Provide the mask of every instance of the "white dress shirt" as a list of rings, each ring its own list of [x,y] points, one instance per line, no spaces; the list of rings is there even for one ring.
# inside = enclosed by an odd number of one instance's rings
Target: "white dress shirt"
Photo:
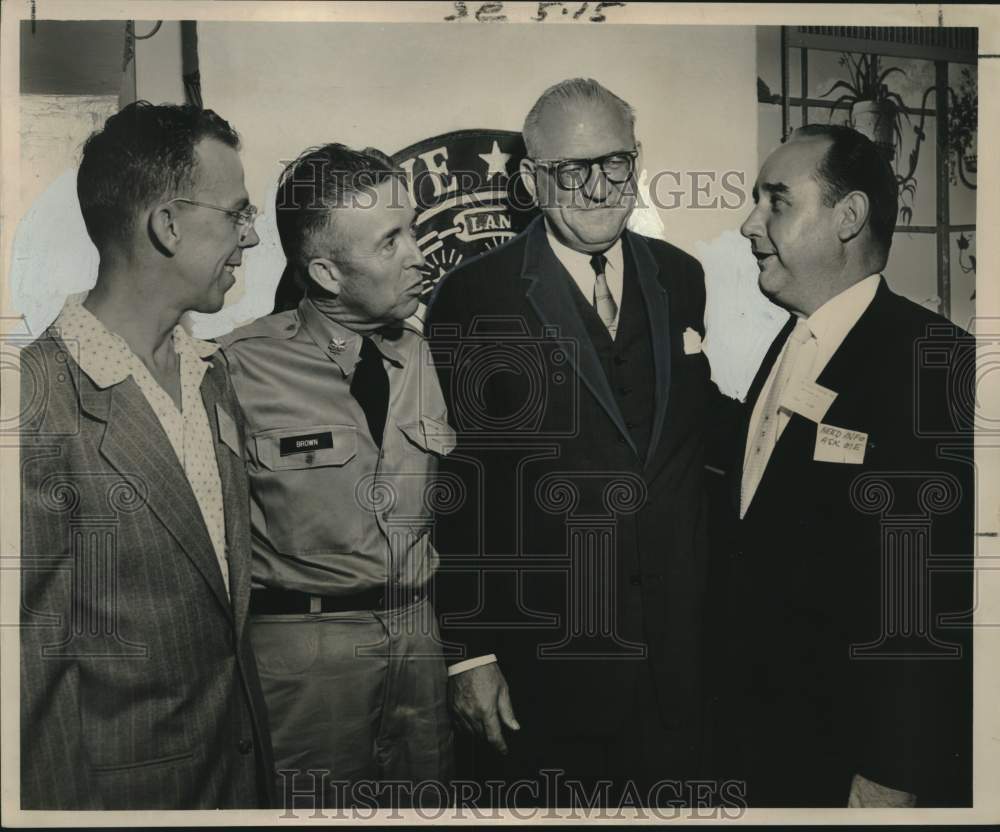
[[[557,239],[546,223],[546,235],[551,248],[583,294],[588,303],[593,304],[596,275],[590,261],[593,255],[585,252],[579,252],[567,246]],[[620,314],[624,283],[622,242],[619,237],[611,247],[602,253],[606,259],[605,274],[609,289],[618,309],[612,326],[617,326]]]
[[[874,299],[881,279],[880,274],[874,274],[853,285],[829,300],[805,320],[815,341],[810,351],[803,350],[804,354],[811,355],[807,365],[802,366],[796,365],[795,379],[814,384],[848,334]],[[753,437],[759,436],[764,405],[767,400],[785,351],[790,343],[786,341],[769,374],[758,396],[751,416],[745,449],[744,464],[744,477],[749,469],[749,456],[754,450]],[[790,419],[790,413],[782,406],[777,413],[778,424],[773,446],[761,450],[768,458]]]

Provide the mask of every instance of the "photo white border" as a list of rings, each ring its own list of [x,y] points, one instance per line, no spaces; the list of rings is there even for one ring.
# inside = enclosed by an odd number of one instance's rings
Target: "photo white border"
[[[507,23],[477,22],[473,14],[482,3],[466,0],[469,15],[453,25],[486,26],[526,24],[550,26],[556,38],[559,26],[640,24],[653,25],[831,25],[901,26],[979,26],[979,143],[977,207],[977,334],[994,336],[1000,345],[1000,186],[1000,44],[1000,8],[982,5],[658,4],[628,4],[605,9],[606,21],[598,24],[550,14],[544,22],[532,23],[536,2],[503,2]],[[17,334],[19,319],[12,315],[8,280],[16,222],[28,207],[20,204],[19,24],[34,15],[39,19],[85,20],[314,21],[393,22],[440,22],[456,10],[453,2],[198,2],[194,0],[35,0],[5,0],[0,21],[0,164],[0,275],[0,337]],[[308,811],[297,811],[295,819],[281,818],[278,810],[239,811],[23,812],[18,809],[19,687],[17,626],[19,596],[17,574],[11,563],[19,551],[19,482],[16,443],[9,435],[0,441],[0,655],[0,748],[0,819],[5,826],[148,826],[337,825],[359,821],[310,818]],[[1000,629],[995,624],[975,630],[975,809],[781,810],[750,809],[734,821],[711,820],[705,810],[685,810],[678,822],[774,824],[927,824],[1000,822]],[[1000,538],[994,536],[1000,526],[1000,471],[980,472],[976,539],[980,556],[1000,557]],[[982,591],[976,621],[1000,621],[1000,576],[985,572],[979,581]],[[993,359],[981,349],[980,411],[1000,415],[1000,385],[989,371]],[[461,817],[435,820],[435,824],[514,824],[529,811],[507,812],[503,818],[479,817],[467,809]],[[413,812],[385,812],[370,821],[384,826],[426,823]],[[18,386],[9,383],[0,398],[0,418],[18,413]],[[602,824],[664,822],[651,814],[647,819],[593,819]],[[551,820],[541,808],[531,823],[578,824],[580,819]],[[4,365],[3,379],[16,378],[16,369]]]

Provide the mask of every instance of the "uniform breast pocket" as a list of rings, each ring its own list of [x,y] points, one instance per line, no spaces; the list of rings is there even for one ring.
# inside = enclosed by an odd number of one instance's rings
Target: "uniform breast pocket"
[[[355,491],[361,476],[356,459],[358,452],[357,429],[355,425],[316,425],[268,430],[254,434],[253,441],[257,464],[252,473],[255,496],[264,511],[268,537],[273,546],[282,554],[303,554],[313,552],[351,552],[357,547],[360,525],[359,514]]]

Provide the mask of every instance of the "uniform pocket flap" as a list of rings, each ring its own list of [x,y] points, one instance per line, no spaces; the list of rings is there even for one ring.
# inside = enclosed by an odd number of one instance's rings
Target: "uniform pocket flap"
[[[272,471],[304,469],[344,465],[356,455],[357,427],[352,425],[322,425],[275,429],[254,434],[254,439],[258,458],[262,466]]]
[[[456,434],[446,420],[421,415],[420,421],[399,425],[400,430],[417,446],[438,455],[444,456],[450,453],[456,447]]]

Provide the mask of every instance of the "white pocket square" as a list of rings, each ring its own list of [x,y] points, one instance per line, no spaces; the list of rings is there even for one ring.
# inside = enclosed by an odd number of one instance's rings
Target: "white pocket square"
[[[697,354],[702,352],[702,339],[699,333],[690,326],[683,331],[683,346],[685,355]]]

